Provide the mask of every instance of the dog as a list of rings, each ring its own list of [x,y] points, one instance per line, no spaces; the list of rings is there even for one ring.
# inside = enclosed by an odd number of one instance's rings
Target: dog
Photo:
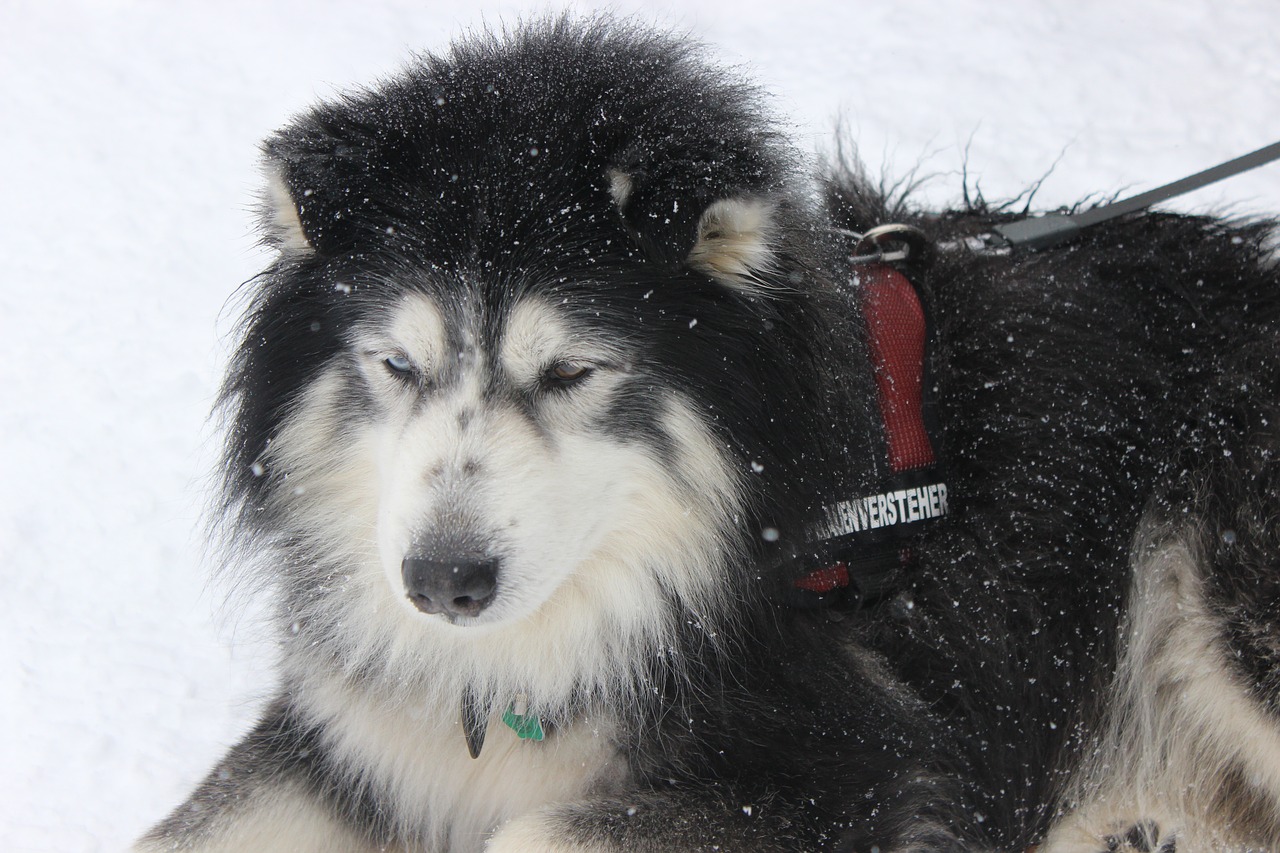
[[[1147,212],[1095,227],[1066,247],[1034,253],[983,249],[983,235],[1009,217],[978,204],[950,213],[917,212],[840,161],[815,170],[785,141],[759,90],[717,67],[690,41],[626,22],[562,17],[469,37],[384,82],[313,107],[266,141],[262,227],[275,259],[255,282],[220,402],[228,417],[224,524],[234,564],[273,596],[279,632],[279,690],[253,728],[184,802],[137,844],[138,851],[1010,851],[1280,850],[1280,287],[1269,225]],[[909,414],[930,446],[921,476],[892,460],[900,434],[885,417],[886,374],[869,311],[871,283],[906,272],[928,326]],[[895,222],[913,250],[901,265],[851,263],[852,237]],[[841,562],[820,562],[841,535]]]

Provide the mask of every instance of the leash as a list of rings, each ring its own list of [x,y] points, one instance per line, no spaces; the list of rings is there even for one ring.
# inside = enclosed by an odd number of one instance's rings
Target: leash
[[[854,270],[853,283],[861,292],[880,415],[886,435],[888,476],[878,492],[823,507],[820,520],[809,526],[800,572],[790,591],[791,602],[800,607],[863,606],[895,590],[901,573],[915,559],[909,542],[928,524],[950,512],[948,489],[937,452],[937,427],[932,415],[931,385],[925,382],[926,351],[933,334],[922,297],[903,271],[903,266],[927,261],[934,248],[922,230],[902,223],[878,226],[863,234],[837,229],[838,233],[858,240],[849,260]],[[960,242],[938,245],[940,249],[968,248],[978,252],[1040,251],[1075,239],[1086,229],[1280,159],[1279,142],[1144,193],[1075,214],[1047,214],[995,226],[992,232]]]
[[[1132,213],[1274,161],[1280,158],[1280,141],[1250,153],[1146,192],[1075,214],[1048,214],[995,226],[992,234],[978,238],[990,249],[1015,249],[1042,250],[1074,239],[1086,228]]]

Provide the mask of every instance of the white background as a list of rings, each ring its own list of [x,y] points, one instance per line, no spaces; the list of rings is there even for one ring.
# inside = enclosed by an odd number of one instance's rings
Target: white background
[[[465,29],[555,7],[499,1],[477,12],[469,3],[426,0],[255,2],[0,2],[0,575],[0,849],[30,851],[119,850],[174,805],[248,724],[270,685],[270,644],[243,601],[211,581],[201,530],[219,436],[208,415],[238,307],[232,292],[266,263],[251,234],[258,140],[315,100],[394,71],[415,50],[440,49]],[[932,175],[920,197],[933,205],[957,202],[963,164],[989,200],[1014,195],[1055,167],[1036,199],[1042,208],[1155,186],[1280,139],[1280,5],[1271,0],[1124,0],[1048,3],[980,0],[837,3],[710,0],[685,4],[626,2],[611,8],[694,33],[766,86],[806,152],[829,148],[840,115],[872,168]],[[1280,211],[1280,164],[1178,201],[1179,209],[1250,214]]]

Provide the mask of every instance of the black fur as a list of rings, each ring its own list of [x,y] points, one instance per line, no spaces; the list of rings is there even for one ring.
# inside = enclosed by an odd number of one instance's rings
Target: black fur
[[[654,388],[673,388],[704,404],[718,437],[743,470],[758,467],[750,513],[737,532],[740,612],[721,615],[718,643],[691,627],[676,653],[697,663],[679,677],[661,660],[650,667],[659,692],[627,697],[622,737],[635,782],[626,794],[564,805],[557,815],[566,836],[618,850],[1019,850],[1043,838],[1100,712],[1116,661],[1118,624],[1127,600],[1130,545],[1142,514],[1153,507],[1193,520],[1212,564],[1210,591],[1241,677],[1280,727],[1280,540],[1276,531],[1280,281],[1263,247],[1270,227],[1157,213],[1093,228],[1077,243],[1045,254],[1002,256],[948,250],[915,273],[938,328],[930,364],[955,516],[914,544],[919,563],[879,604],[847,613],[792,609],[780,593],[792,576],[778,567],[822,503],[863,493],[886,472],[855,288],[835,226],[857,229],[904,217],[939,242],[982,231],[999,217],[978,210],[935,216],[896,208],[847,169],[832,172],[825,211],[806,200],[804,172],[760,108],[760,94],[707,66],[689,43],[618,23],[553,20],[504,36],[479,35],[377,87],[313,109],[267,142],[268,160],[281,170],[314,253],[285,256],[257,282],[240,349],[223,394],[233,420],[227,455],[227,498],[249,540],[273,539],[278,523],[266,499],[279,477],[252,469],[320,363],[343,357],[347,332],[405,288],[440,294],[479,288],[495,313],[526,287],[581,297],[583,324],[625,333],[635,365],[629,387],[601,428],[662,449]],[[751,289],[729,288],[686,264],[700,213],[713,201],[745,195],[775,200],[779,263]],[[300,776],[378,842],[393,841],[397,824],[335,767],[290,714],[286,695],[242,752],[273,756],[263,773]],[[286,603],[317,593],[303,558],[287,563]],[[620,214],[607,192],[610,168],[631,174],[635,186]],[[761,541],[766,526],[783,531],[778,543]]]
[[[528,287],[569,294],[590,291],[583,323],[636,331],[639,370],[704,400],[744,462],[764,465],[770,525],[802,494],[857,492],[858,465],[834,457],[873,458],[869,381],[848,299],[827,277],[828,236],[799,197],[803,180],[793,156],[761,112],[762,94],[703,64],[694,46],[637,27],[561,20],[524,29],[513,39],[483,37],[455,45],[448,57],[425,56],[398,80],[317,108],[268,141],[265,149],[299,203],[300,224],[317,251],[303,262],[287,262],[262,278],[222,400],[236,412],[227,457],[228,499],[262,521],[255,495],[271,482],[250,473],[294,396],[320,364],[342,349],[342,336],[365,312],[382,310],[393,287],[420,287],[443,293],[477,284],[497,312]],[[686,267],[699,216],[710,202],[746,194],[774,198],[779,205],[781,264],[770,286],[793,291],[787,300],[734,294]],[[620,216],[606,191],[609,169],[627,170],[635,186]],[[643,430],[648,398],[640,375],[620,425]],[[847,434],[832,437],[822,424],[846,423]],[[842,373],[839,391],[826,384],[834,368]],[[801,445],[785,440],[794,433],[808,437]],[[827,471],[838,481],[817,485]]]

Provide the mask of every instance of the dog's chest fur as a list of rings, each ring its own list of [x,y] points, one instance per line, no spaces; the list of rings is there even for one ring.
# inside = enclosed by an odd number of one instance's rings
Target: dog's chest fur
[[[436,846],[453,851],[480,850],[493,831],[505,822],[550,804],[579,801],[588,795],[613,792],[625,787],[631,772],[617,745],[617,723],[609,718],[585,718],[555,726],[544,741],[523,740],[495,714],[491,716],[481,755],[473,760],[467,750],[459,707],[440,701],[390,706],[351,689],[332,686],[309,693],[308,711],[325,721],[324,744],[337,766],[355,769],[361,784],[392,812],[383,816],[392,825],[385,827],[401,838],[421,838],[431,850]]]

